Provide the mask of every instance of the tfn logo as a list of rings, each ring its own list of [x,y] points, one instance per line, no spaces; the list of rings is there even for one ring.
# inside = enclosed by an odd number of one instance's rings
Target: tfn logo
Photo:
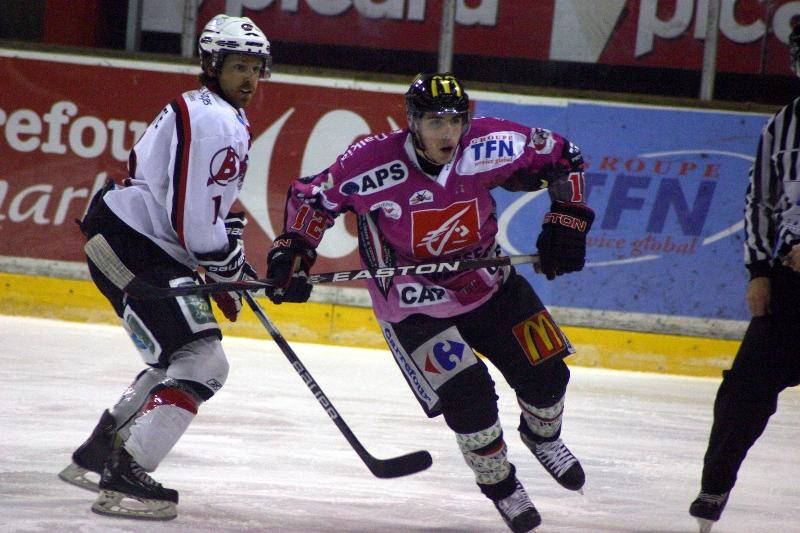
[[[473,152],[473,156],[476,161],[484,159],[500,158],[507,157],[514,158],[514,144],[512,138],[503,138],[500,135],[500,138],[488,138],[482,142],[474,142],[470,144],[470,148]]]

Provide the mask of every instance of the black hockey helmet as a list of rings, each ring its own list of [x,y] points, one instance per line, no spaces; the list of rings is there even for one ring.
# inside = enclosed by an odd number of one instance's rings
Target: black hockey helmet
[[[788,39],[790,55],[790,65],[794,73],[798,76],[800,76],[800,17],[795,17],[792,21],[793,27]]]
[[[469,114],[469,98],[461,83],[450,73],[421,73],[414,80],[405,94],[406,109],[410,122],[428,112],[443,114]]]

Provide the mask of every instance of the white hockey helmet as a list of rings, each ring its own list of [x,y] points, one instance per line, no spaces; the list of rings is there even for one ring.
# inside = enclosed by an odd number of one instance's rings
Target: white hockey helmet
[[[261,57],[263,61],[260,78],[267,79],[271,76],[272,58],[270,51],[270,44],[264,33],[247,17],[233,17],[221,14],[211,19],[204,27],[199,39],[199,50],[201,58],[206,54],[210,54],[212,67],[217,73],[223,64],[225,54],[230,53],[252,55]]]

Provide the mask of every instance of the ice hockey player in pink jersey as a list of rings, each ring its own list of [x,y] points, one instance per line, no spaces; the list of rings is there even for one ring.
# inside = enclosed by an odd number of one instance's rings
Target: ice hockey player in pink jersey
[[[91,509],[100,514],[165,521],[177,515],[178,491],[162,487],[147,474],[159,465],[193,420],[201,404],[210,399],[225,384],[229,366],[220,342],[222,335],[207,297],[193,296],[155,300],[134,300],[124,295],[125,276],[134,275],[157,287],[169,287],[198,283],[198,267],[213,281],[234,281],[256,276],[245,259],[241,235],[247,221],[243,214],[230,211],[242,188],[250,145],[249,125],[243,110],[253,99],[260,79],[268,78],[271,67],[270,43],[264,34],[249,18],[216,16],[206,25],[199,38],[202,88],[183,93],[161,110],[132,149],[129,160],[129,174],[124,187],[108,187],[96,195],[80,226],[88,241],[85,248],[92,279],[113,306],[147,366],[112,408],[105,411],[90,438],[72,454],[72,463],[58,475],[66,481],[100,493]],[[235,321],[242,304],[237,293],[222,293],[214,297],[227,319]],[[93,472],[101,475],[99,484],[87,475]]]
[[[585,200],[582,155],[576,146],[555,132],[490,117],[471,117],[468,96],[461,82],[449,73],[419,74],[405,94],[408,128],[370,136],[351,145],[326,171],[294,181],[287,197],[285,226],[268,253],[268,276],[276,286],[267,293],[274,302],[306,302],[312,290],[307,278],[316,258],[315,250],[334,218],[347,210],[356,213],[360,256],[364,268],[396,267],[435,261],[499,256],[496,207],[490,191],[497,186],[512,191],[532,191],[547,188],[551,201],[536,242],[541,261],[540,269],[549,279],[584,268],[585,239],[595,217]],[[434,275],[409,275],[366,280],[373,307],[386,341],[404,377],[428,416],[443,415],[482,493],[492,501],[509,527],[516,532],[530,531],[540,524],[541,518],[514,472],[499,419],[495,386],[480,353],[498,369],[516,393],[521,410],[519,428],[521,439],[554,479],[568,490],[580,490],[586,480],[581,465],[560,439],[563,408],[569,372],[563,358],[575,351],[527,281],[508,266]]]

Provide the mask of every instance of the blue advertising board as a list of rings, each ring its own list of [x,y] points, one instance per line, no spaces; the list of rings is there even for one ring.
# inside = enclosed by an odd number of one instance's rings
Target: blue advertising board
[[[760,133],[769,115],[575,102],[564,105],[522,105],[478,100],[475,114],[502,117],[534,127],[543,127],[562,134],[580,147],[586,160],[587,201],[597,214],[587,241],[587,267],[581,272],[548,281],[526,269],[522,270],[547,305],[602,311],[630,312],[689,317],[740,320],[749,319],[743,299],[747,278],[743,262],[743,213],[745,192]],[[545,191],[524,194],[497,190],[495,194],[501,226],[500,241],[509,254],[535,252],[535,240],[550,199]]]

